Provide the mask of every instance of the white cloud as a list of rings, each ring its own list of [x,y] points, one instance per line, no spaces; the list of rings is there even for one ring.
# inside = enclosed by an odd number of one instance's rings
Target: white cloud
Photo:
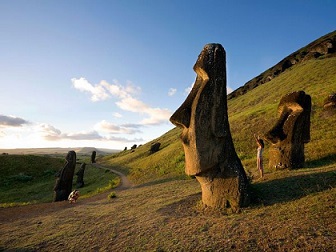
[[[72,82],[75,88],[81,91],[91,93],[91,100],[94,101],[104,100],[110,97],[114,97],[118,99],[115,103],[122,110],[140,114],[143,115],[147,115],[148,118],[143,119],[141,122],[143,124],[155,125],[164,123],[168,122],[171,112],[167,109],[153,108],[148,105],[134,96],[138,95],[141,91],[141,88],[135,86],[129,81],[126,86],[120,85],[115,79],[113,85],[104,80],[102,80],[99,84],[95,85],[90,84],[85,78],[81,77],[80,79],[73,78]],[[176,91],[176,89],[169,89],[172,96]],[[118,113],[113,115],[118,117],[122,116]]]
[[[97,133],[99,132],[93,131],[81,131],[74,133],[63,133],[58,129],[51,125],[43,123],[38,125],[38,130],[44,139],[48,140],[49,141],[70,140],[101,140],[104,138]]]
[[[175,94],[177,91],[177,89],[175,88],[170,88],[168,92],[168,95],[171,96],[175,95]]]
[[[96,85],[94,86],[88,82],[85,78],[81,77],[80,79],[72,78],[71,80],[74,87],[82,92],[86,92],[91,93],[91,100],[95,102],[97,101],[104,100],[110,97],[106,90],[102,85]]]
[[[122,115],[120,113],[116,112],[112,114],[114,115],[113,116],[117,118],[122,118]]]
[[[192,86],[190,86],[186,88],[185,87],[184,94],[187,95],[191,92],[191,91],[194,84],[193,82],[191,85]]]
[[[149,116],[149,117],[142,120],[141,123],[145,125],[158,125],[163,123],[164,122],[168,122],[171,115],[172,115],[171,111],[167,109],[154,108],[150,108],[146,110],[146,112]]]
[[[138,113],[142,113],[149,108],[146,104],[139,100],[130,96],[129,97],[122,99],[118,102],[116,102],[117,106],[122,109],[126,111],[134,112]]]
[[[231,93],[232,91],[233,93],[233,89],[231,87],[227,86],[227,94]]]
[[[107,132],[111,134],[133,134],[141,132],[142,131],[137,130],[133,125],[119,125],[121,126],[105,121],[107,120],[104,120],[96,124],[94,128],[98,131],[103,131]]]

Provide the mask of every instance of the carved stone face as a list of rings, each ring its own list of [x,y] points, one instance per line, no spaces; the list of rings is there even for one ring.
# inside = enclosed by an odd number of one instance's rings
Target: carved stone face
[[[209,170],[224,160],[223,156],[226,138],[230,134],[227,113],[226,90],[226,74],[225,51],[221,45],[217,44],[208,44],[203,49],[194,67],[194,71],[198,74],[193,87],[189,95],[185,101],[171,117],[170,121],[177,126],[182,128],[181,138],[185,153],[186,160],[186,173],[189,175],[198,175]]]

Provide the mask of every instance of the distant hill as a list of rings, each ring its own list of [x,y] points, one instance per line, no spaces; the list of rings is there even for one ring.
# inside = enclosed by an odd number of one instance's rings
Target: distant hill
[[[44,155],[59,154],[65,154],[69,151],[73,150],[78,154],[87,155],[91,155],[92,151],[96,151],[98,155],[99,154],[104,155],[119,152],[120,150],[89,147],[76,147],[72,148],[27,148],[7,149],[0,149],[0,154],[25,154],[23,155],[32,154]]]
[[[336,31],[333,32],[321,37],[286,57],[274,66],[262,73],[234,91],[228,95],[228,100],[242,95],[258,86],[270,81],[293,66],[301,63],[311,59],[316,59],[328,57],[336,57]]]
[[[336,57],[312,57],[308,55],[314,55],[312,47],[318,52],[318,48],[327,48],[331,54],[334,54],[335,46],[335,31],[290,55],[292,59],[301,57],[300,63],[293,64],[287,70],[283,69],[282,73],[275,73],[280,64],[265,71],[262,76],[274,76],[265,82],[256,82],[256,85],[243,95],[237,95],[238,90],[234,99],[228,100],[228,112],[231,132],[237,154],[241,160],[246,171],[253,177],[257,177],[256,162],[256,147],[253,133],[263,133],[269,130],[277,120],[277,107],[282,96],[294,91],[303,90],[312,97],[311,140],[305,147],[306,167],[312,167],[325,164],[336,163],[336,116],[329,116],[323,109],[324,100],[330,94],[336,91]],[[179,136],[181,131],[178,127],[173,129],[156,139],[133,150],[122,151],[117,154],[106,156],[102,161],[105,165],[109,165],[126,173],[133,182],[142,183],[157,180],[178,178],[185,177],[184,168],[184,153]],[[153,154],[149,153],[150,145],[155,142],[161,142],[160,150]],[[270,172],[268,168],[268,144],[266,144],[264,158],[266,172]],[[288,62],[289,56],[280,62]],[[311,48],[309,52],[304,48]],[[319,55],[324,51],[321,49]]]

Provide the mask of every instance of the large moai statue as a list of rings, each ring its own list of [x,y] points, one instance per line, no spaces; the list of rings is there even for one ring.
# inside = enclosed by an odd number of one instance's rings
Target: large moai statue
[[[77,176],[77,180],[76,182],[77,188],[82,188],[84,185],[84,174],[86,166],[86,163],[82,163],[80,166],[80,168],[77,172],[76,174]]]
[[[237,212],[240,207],[247,206],[249,203],[248,182],[247,177],[240,160],[235,151],[230,131],[227,110],[226,69],[226,54],[224,48],[219,44],[207,44],[200,54],[193,68],[197,75],[194,85],[190,93],[184,102],[171,117],[170,121],[175,125],[182,128],[181,139],[185,154],[185,171],[187,175],[195,176],[198,181],[201,185],[202,193],[202,200],[205,205],[214,208],[220,209],[231,208],[233,212]]]
[[[269,167],[272,169],[291,169],[303,167],[305,159],[304,156],[304,144],[310,142],[310,124],[311,102],[311,97],[303,91],[296,91],[288,94],[282,97],[278,106],[278,110],[279,118],[274,127],[265,134],[265,139],[271,143],[269,154]]]
[[[56,182],[54,188],[54,197],[53,202],[59,201],[63,201],[68,199],[68,197],[72,190],[72,185],[73,179],[76,163],[76,155],[75,151],[69,151],[66,157],[66,161],[63,167],[59,172],[57,176]]]

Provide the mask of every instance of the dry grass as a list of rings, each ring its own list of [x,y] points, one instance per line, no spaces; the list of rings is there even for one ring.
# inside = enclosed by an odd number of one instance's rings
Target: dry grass
[[[336,58],[314,60],[295,66],[271,81],[228,103],[230,125],[236,150],[246,170],[252,179],[251,191],[253,203],[238,214],[229,214],[204,208],[201,203],[200,188],[198,182],[184,175],[183,152],[179,138],[179,129],[173,129],[154,141],[158,141],[162,144],[159,152],[149,155],[150,142],[132,151],[126,151],[98,160],[103,164],[125,173],[137,187],[131,189],[114,191],[116,197],[110,198],[108,192],[86,199],[80,198],[79,203],[71,205],[65,202],[34,205],[9,208],[0,208],[0,250],[21,251],[225,251],[336,251],[336,167],[335,116],[326,116],[322,109],[323,98],[336,89]],[[282,95],[302,89],[312,96],[313,106],[311,137],[312,141],[306,145],[306,168],[289,171],[276,172],[266,169],[265,180],[258,180],[255,164],[255,145],[252,133],[268,131],[276,119],[276,108]],[[267,145],[265,155],[265,166],[267,166]]]
[[[255,190],[258,190],[259,199],[251,207],[243,209],[241,213],[232,215],[203,208],[200,199],[200,185],[194,180],[179,180],[137,187],[122,191],[115,191],[116,197],[108,200],[107,193],[95,198],[79,200],[78,204],[70,204],[66,202],[18,207],[11,209],[0,209],[1,237],[0,248],[15,251],[123,251],[226,251],[230,250],[241,251],[335,251],[336,219],[336,165],[320,168],[306,169],[295,171],[296,182],[290,173],[266,174],[266,180],[254,183]],[[315,181],[316,186],[311,187],[312,182],[300,183],[302,181]],[[286,194],[293,189],[297,190],[292,194]]]

